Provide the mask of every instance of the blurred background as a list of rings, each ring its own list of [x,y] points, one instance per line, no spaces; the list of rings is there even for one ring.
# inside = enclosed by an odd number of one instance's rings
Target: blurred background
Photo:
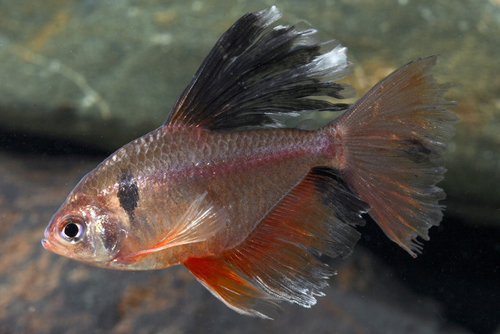
[[[298,333],[500,333],[500,0],[370,0],[278,1],[64,0],[1,0],[0,5],[0,333],[253,333],[258,331]],[[285,304],[283,315],[273,322],[237,315],[211,295],[182,267],[146,272],[120,272],[90,267],[44,251],[40,243],[46,224],[78,180],[118,147],[161,125],[171,107],[219,36],[244,13],[259,10],[276,4],[284,13],[279,25],[305,21],[318,30],[320,40],[338,39],[347,48],[349,59],[356,65],[354,75],[344,80],[357,88],[357,98],[392,71],[418,57],[440,54],[434,74],[440,82],[458,83],[446,96],[461,103],[451,110],[458,115],[457,133],[448,147],[446,179],[440,184],[447,192],[445,217],[440,226],[432,229],[422,255],[414,259],[386,238],[373,222],[359,229],[364,235],[350,258],[333,263],[339,269],[325,295],[312,310]]]

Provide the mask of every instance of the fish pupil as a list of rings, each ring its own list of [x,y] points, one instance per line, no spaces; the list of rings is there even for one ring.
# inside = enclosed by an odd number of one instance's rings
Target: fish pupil
[[[67,237],[72,239],[78,236],[80,231],[80,228],[77,224],[73,223],[68,223],[64,228],[64,233]]]
[[[62,222],[60,230],[60,237],[67,241],[72,243],[76,243],[82,240],[85,232],[85,223],[81,217],[71,215],[66,217]]]

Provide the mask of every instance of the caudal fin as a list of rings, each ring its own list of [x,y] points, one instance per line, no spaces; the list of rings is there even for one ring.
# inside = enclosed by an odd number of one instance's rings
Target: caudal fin
[[[336,143],[341,146],[341,152],[338,157],[342,176],[358,196],[370,206],[370,215],[380,226],[389,238],[397,243],[415,257],[421,250],[422,246],[415,238],[420,237],[428,241],[428,230],[431,226],[438,225],[442,217],[443,206],[437,202],[445,197],[444,191],[435,185],[441,181],[446,170],[443,166],[442,156],[445,151],[446,143],[454,134],[454,123],[456,116],[446,111],[447,107],[456,104],[443,98],[451,84],[438,84],[434,78],[426,73],[435,65],[437,57],[433,56],[423,59],[418,59],[397,70],[376,85],[330,126],[335,128]]]

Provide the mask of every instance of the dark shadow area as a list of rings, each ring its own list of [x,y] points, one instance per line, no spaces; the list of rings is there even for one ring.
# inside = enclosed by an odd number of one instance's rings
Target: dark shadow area
[[[22,132],[12,131],[0,128],[0,149],[10,153],[25,154],[31,154],[47,156],[54,156],[77,155],[86,156],[90,158],[100,158],[104,159],[112,153],[111,151],[105,150],[96,146],[86,145],[73,141],[54,137],[42,136],[34,134],[29,134]]]
[[[394,270],[394,274],[417,294],[438,300],[443,307],[443,314],[447,319],[476,333],[481,334],[493,333],[498,327],[500,323],[500,310],[499,306],[500,294],[498,287],[498,278],[500,270],[500,230],[492,228],[477,228],[457,217],[445,217],[440,226],[430,229],[430,242],[425,242],[423,253],[414,259],[394,243],[388,240],[380,228],[371,220],[366,226],[359,229],[363,236],[359,243],[368,248],[377,256]]]

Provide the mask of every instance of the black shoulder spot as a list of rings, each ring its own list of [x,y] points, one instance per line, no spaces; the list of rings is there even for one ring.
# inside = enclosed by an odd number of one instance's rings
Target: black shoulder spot
[[[135,208],[137,207],[139,199],[139,193],[137,185],[135,180],[133,176],[129,171],[124,171],[119,181],[118,198],[121,206],[127,213],[131,217],[133,216]]]

